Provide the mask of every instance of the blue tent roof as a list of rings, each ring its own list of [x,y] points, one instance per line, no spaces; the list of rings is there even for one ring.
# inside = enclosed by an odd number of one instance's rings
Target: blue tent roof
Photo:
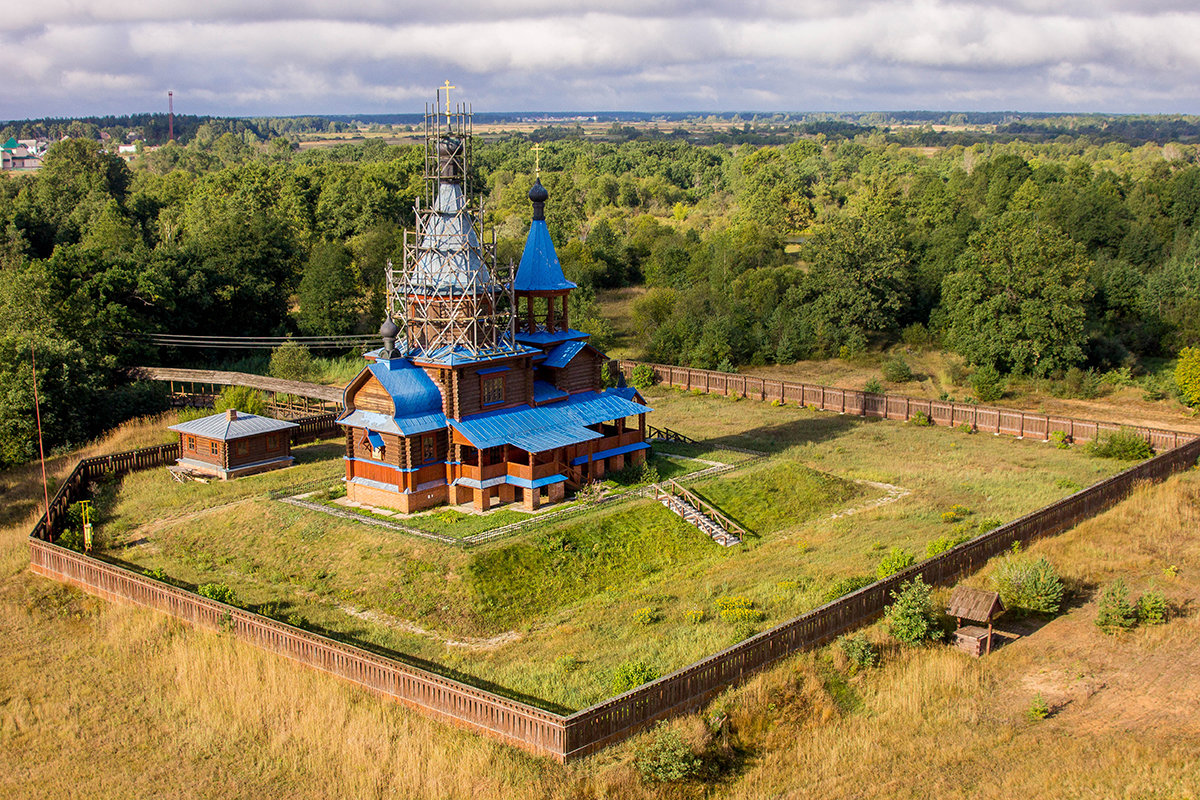
[[[421,254],[409,278],[408,288],[416,293],[437,294],[451,291],[460,292],[472,288],[480,289],[492,279],[481,257],[481,250],[460,184],[443,181],[439,186],[433,214],[427,218],[420,242]]]
[[[545,220],[532,220],[532,222],[523,253],[513,285],[514,291],[553,291],[575,289],[576,285],[565,278],[563,271],[557,256]]]
[[[546,406],[506,409],[473,415],[462,420],[448,420],[448,424],[465,437],[476,447],[481,449],[508,443],[530,452],[539,452],[603,437],[599,433],[589,430],[587,426],[643,413],[652,410],[646,406],[631,402],[614,393],[606,392],[586,392],[572,395],[563,401]]]

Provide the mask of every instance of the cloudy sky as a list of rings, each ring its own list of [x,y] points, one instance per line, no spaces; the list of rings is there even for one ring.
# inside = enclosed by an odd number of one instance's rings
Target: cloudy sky
[[[0,119],[132,112],[165,109],[165,92],[173,88],[180,113],[249,115],[419,112],[443,80],[450,79],[477,111],[556,110],[983,110],[1151,112],[1200,113],[1200,4],[1178,0],[1058,0],[898,0],[890,3],[847,0],[481,0],[416,3],[395,0],[35,0],[0,15]]]

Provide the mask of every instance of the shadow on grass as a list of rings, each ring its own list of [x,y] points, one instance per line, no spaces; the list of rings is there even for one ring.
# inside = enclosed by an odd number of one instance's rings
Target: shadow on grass
[[[279,618],[294,612],[296,607],[291,601],[273,601],[272,603],[237,607],[257,614],[265,607],[273,607],[270,614],[265,615],[277,622],[328,638],[335,641],[358,648],[376,655],[513,700],[527,704],[555,714],[568,715],[576,710],[544,699],[519,692],[463,671],[450,668],[445,665],[381,646],[365,638],[370,633],[366,628],[332,629],[307,620],[300,626]],[[142,576],[147,574],[139,565],[105,554],[92,554],[100,560]],[[196,594],[199,586],[167,576],[162,582],[191,593]]]
[[[738,434],[703,440],[702,444],[714,447],[731,447],[752,448],[772,454],[777,454],[795,445],[824,442],[838,438],[857,426],[881,421],[874,418],[867,418],[848,414],[844,415],[827,413],[808,418],[792,420],[773,425],[757,427]]]

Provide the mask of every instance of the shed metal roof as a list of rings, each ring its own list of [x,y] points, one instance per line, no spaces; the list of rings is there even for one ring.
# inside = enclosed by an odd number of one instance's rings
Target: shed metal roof
[[[252,414],[239,412],[234,420],[229,420],[225,412],[220,413],[170,426],[170,430],[222,441],[244,438],[250,436],[300,427],[294,423]]]

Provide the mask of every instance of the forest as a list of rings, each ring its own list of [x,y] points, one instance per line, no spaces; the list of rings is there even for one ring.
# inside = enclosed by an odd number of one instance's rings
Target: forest
[[[643,135],[614,121],[612,136],[542,135],[541,178],[550,193],[547,220],[567,275],[580,285],[571,319],[605,346],[613,330],[595,299],[598,290],[644,285],[632,311],[638,332],[637,355],[655,361],[724,369],[857,354],[901,344],[941,346],[972,365],[1005,374],[1051,377],[1073,370],[1130,370],[1200,343],[1200,150],[1189,142],[1155,141],[1179,126],[1137,118],[1115,126],[1047,118],[970,134],[971,144],[954,144],[961,133],[873,126],[869,120],[722,129],[721,136]],[[181,141],[146,150],[128,164],[85,136],[55,143],[37,173],[0,176],[0,466],[36,456],[30,352],[36,353],[47,448],[70,446],[162,401],[152,388],[130,384],[125,370],[139,364],[217,365],[231,353],[159,350],[146,341],[148,333],[250,335],[370,333],[380,324],[384,264],[398,253],[422,185],[422,148],[369,141],[300,150],[277,130],[200,123]],[[530,137],[511,135],[479,140],[474,148],[475,184],[484,197],[501,264],[518,260],[530,219],[526,195],[535,171]]]

